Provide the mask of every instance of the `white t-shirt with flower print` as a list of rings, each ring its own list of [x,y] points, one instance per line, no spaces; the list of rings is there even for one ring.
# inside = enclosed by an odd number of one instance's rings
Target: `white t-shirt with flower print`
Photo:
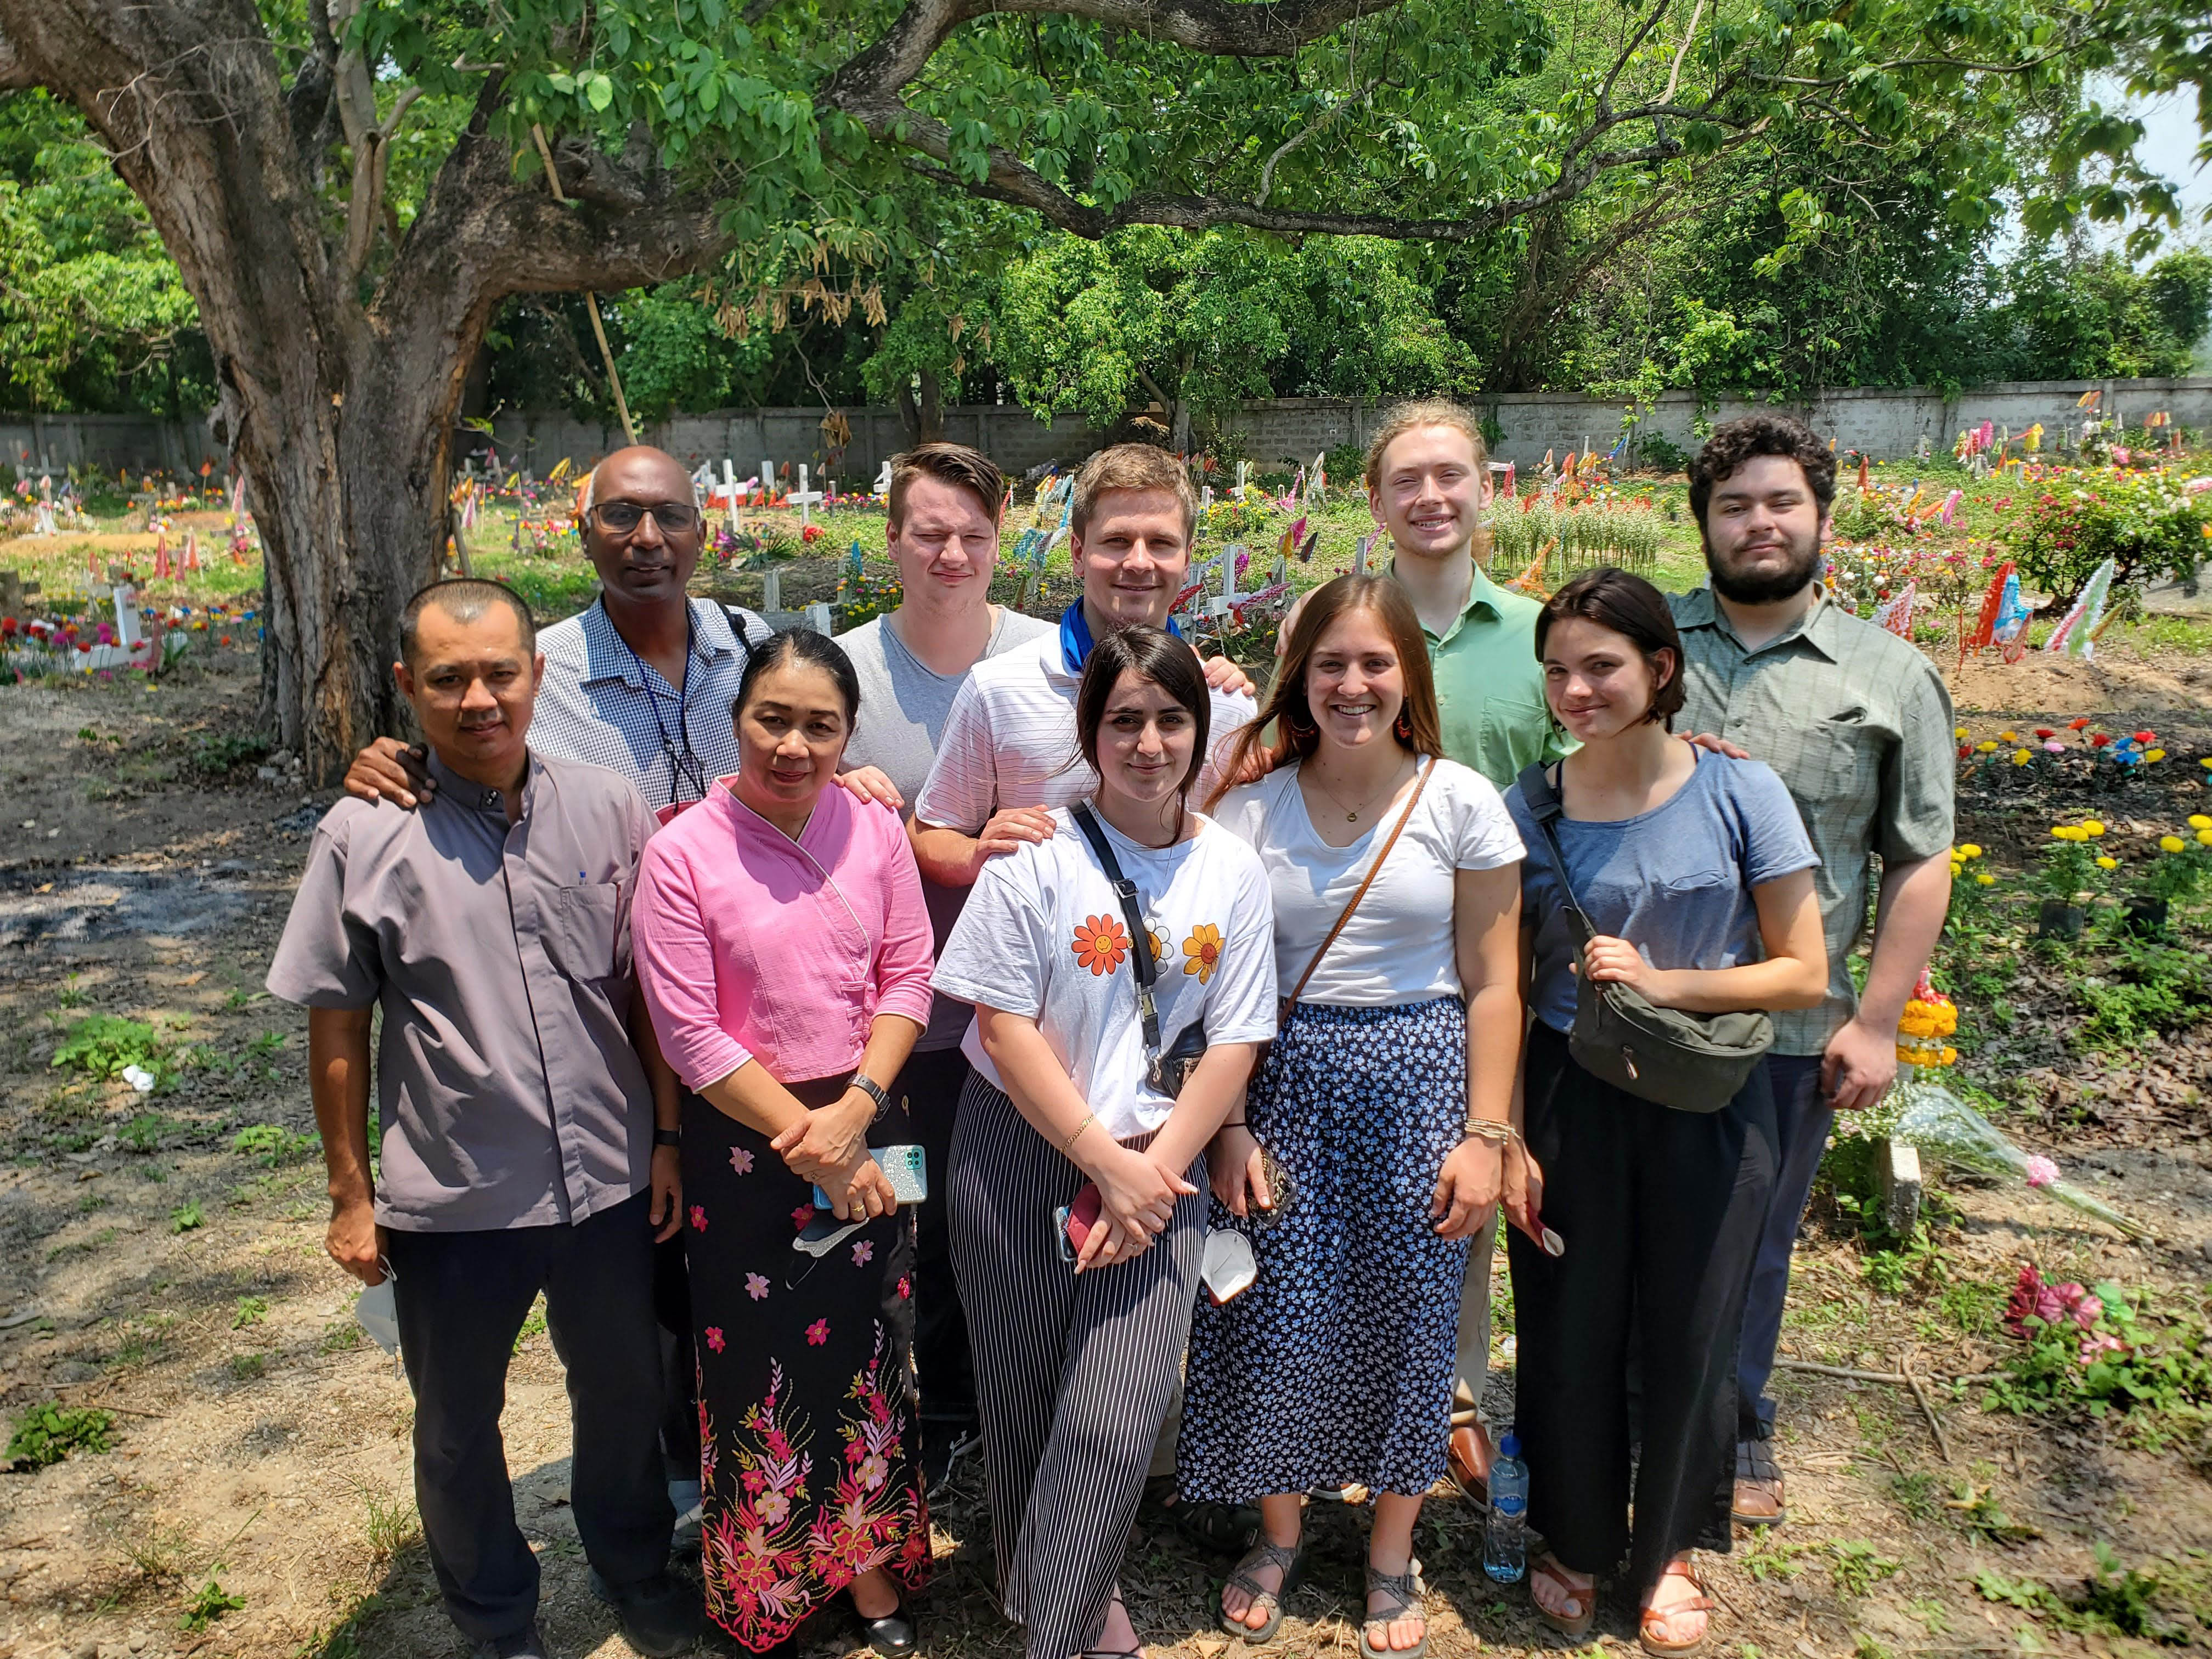
[[[1127,927],[1110,884],[1067,809],[1056,809],[1053,836],[987,862],[940,956],[932,982],[940,994],[1032,1018],[1100,1124],[1119,1140],[1155,1130],[1171,1112],[1173,1101],[1149,1087]],[[1135,884],[1158,969],[1155,994],[1164,1049],[1194,1021],[1202,1021],[1208,1043],[1261,1042],[1275,1035],[1276,998],[1272,901],[1265,871],[1252,848],[1202,815],[1192,814],[1198,832],[1170,848],[1153,849],[1128,840],[1100,820],[1124,874]],[[971,1024],[962,1048],[979,1073],[995,1086],[1004,1086]]]

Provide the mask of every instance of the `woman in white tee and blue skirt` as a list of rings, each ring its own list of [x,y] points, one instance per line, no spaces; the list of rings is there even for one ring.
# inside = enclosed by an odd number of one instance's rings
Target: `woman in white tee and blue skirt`
[[[1203,1150],[1241,1096],[1259,1048],[1274,1031],[1275,975],[1267,882],[1251,848],[1185,805],[1206,754],[1211,700],[1197,657],[1180,639],[1140,625],[1099,641],[1078,691],[1078,743],[1101,781],[1093,799],[1054,812],[1054,834],[988,863],[941,954],[933,988],[977,1007],[965,1048],[973,1066],[951,1147],[947,1199],[954,1266],[970,1322],[1000,1596],[1008,1616],[1025,1626],[1028,1659],[1139,1651],[1118,1582],[1156,1437],[1175,1390],[1199,1279],[1205,1218]],[[1186,1075],[1173,1056],[1203,1050]]]
[[[1360,1650],[1372,1659],[1412,1659],[1427,1645],[1413,1534],[1424,1495],[1446,1471],[1459,1289],[1474,1230],[1495,1224],[1522,1016],[1516,983],[1522,842],[1493,785],[1445,757],[1424,635],[1404,590],[1388,578],[1345,575],[1316,591],[1289,640],[1269,702],[1224,773],[1249,781],[1222,794],[1211,810],[1261,854],[1273,899],[1278,988],[1291,1004],[1243,1113],[1233,1114],[1210,1152],[1213,1226],[1246,1233],[1259,1267],[1254,1288],[1223,1305],[1201,1304],[1194,1329],[1180,1463],[1184,1492],[1195,1499],[1260,1503],[1265,1535],[1229,1577],[1219,1616],[1223,1628],[1255,1643],[1273,1637],[1299,1572],[1303,1495],[1311,1488],[1363,1486],[1376,1494]]]

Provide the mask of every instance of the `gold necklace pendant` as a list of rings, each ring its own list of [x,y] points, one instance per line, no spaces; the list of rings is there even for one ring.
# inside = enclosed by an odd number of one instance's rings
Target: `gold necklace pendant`
[[[1347,822],[1357,822],[1358,816],[1358,811],[1351,811],[1347,813]]]

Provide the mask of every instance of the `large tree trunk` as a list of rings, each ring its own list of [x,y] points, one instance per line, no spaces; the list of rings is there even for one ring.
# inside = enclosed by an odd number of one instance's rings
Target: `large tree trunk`
[[[628,287],[698,268],[728,246],[707,203],[662,197],[649,152],[623,161],[565,148],[558,158],[571,206],[556,206],[542,178],[515,182],[510,149],[488,131],[499,89],[493,82],[380,278],[367,275],[379,204],[354,202],[352,234],[319,187],[345,75],[364,73],[342,58],[329,22],[334,0],[310,0],[318,46],[287,89],[252,0],[0,0],[0,85],[46,85],[75,103],[109,143],[118,173],[146,206],[198,306],[266,557],[264,721],[319,782],[334,781],[359,746],[404,718],[390,671],[404,599],[436,573],[450,523],[450,432],[467,371],[497,304],[513,292]],[[358,90],[353,112],[356,198],[365,186]]]

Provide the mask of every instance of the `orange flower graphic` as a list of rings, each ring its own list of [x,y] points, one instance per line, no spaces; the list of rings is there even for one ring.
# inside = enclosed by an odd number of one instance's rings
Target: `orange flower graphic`
[[[1128,950],[1128,936],[1121,924],[1109,916],[1091,916],[1076,929],[1073,949],[1079,964],[1088,969],[1097,977],[1115,972]]]
[[[1186,975],[1196,974],[1203,984],[1207,983],[1218,965],[1222,949],[1221,933],[1218,926],[1212,924],[1196,924],[1182,947],[1185,957],[1183,970]]]

